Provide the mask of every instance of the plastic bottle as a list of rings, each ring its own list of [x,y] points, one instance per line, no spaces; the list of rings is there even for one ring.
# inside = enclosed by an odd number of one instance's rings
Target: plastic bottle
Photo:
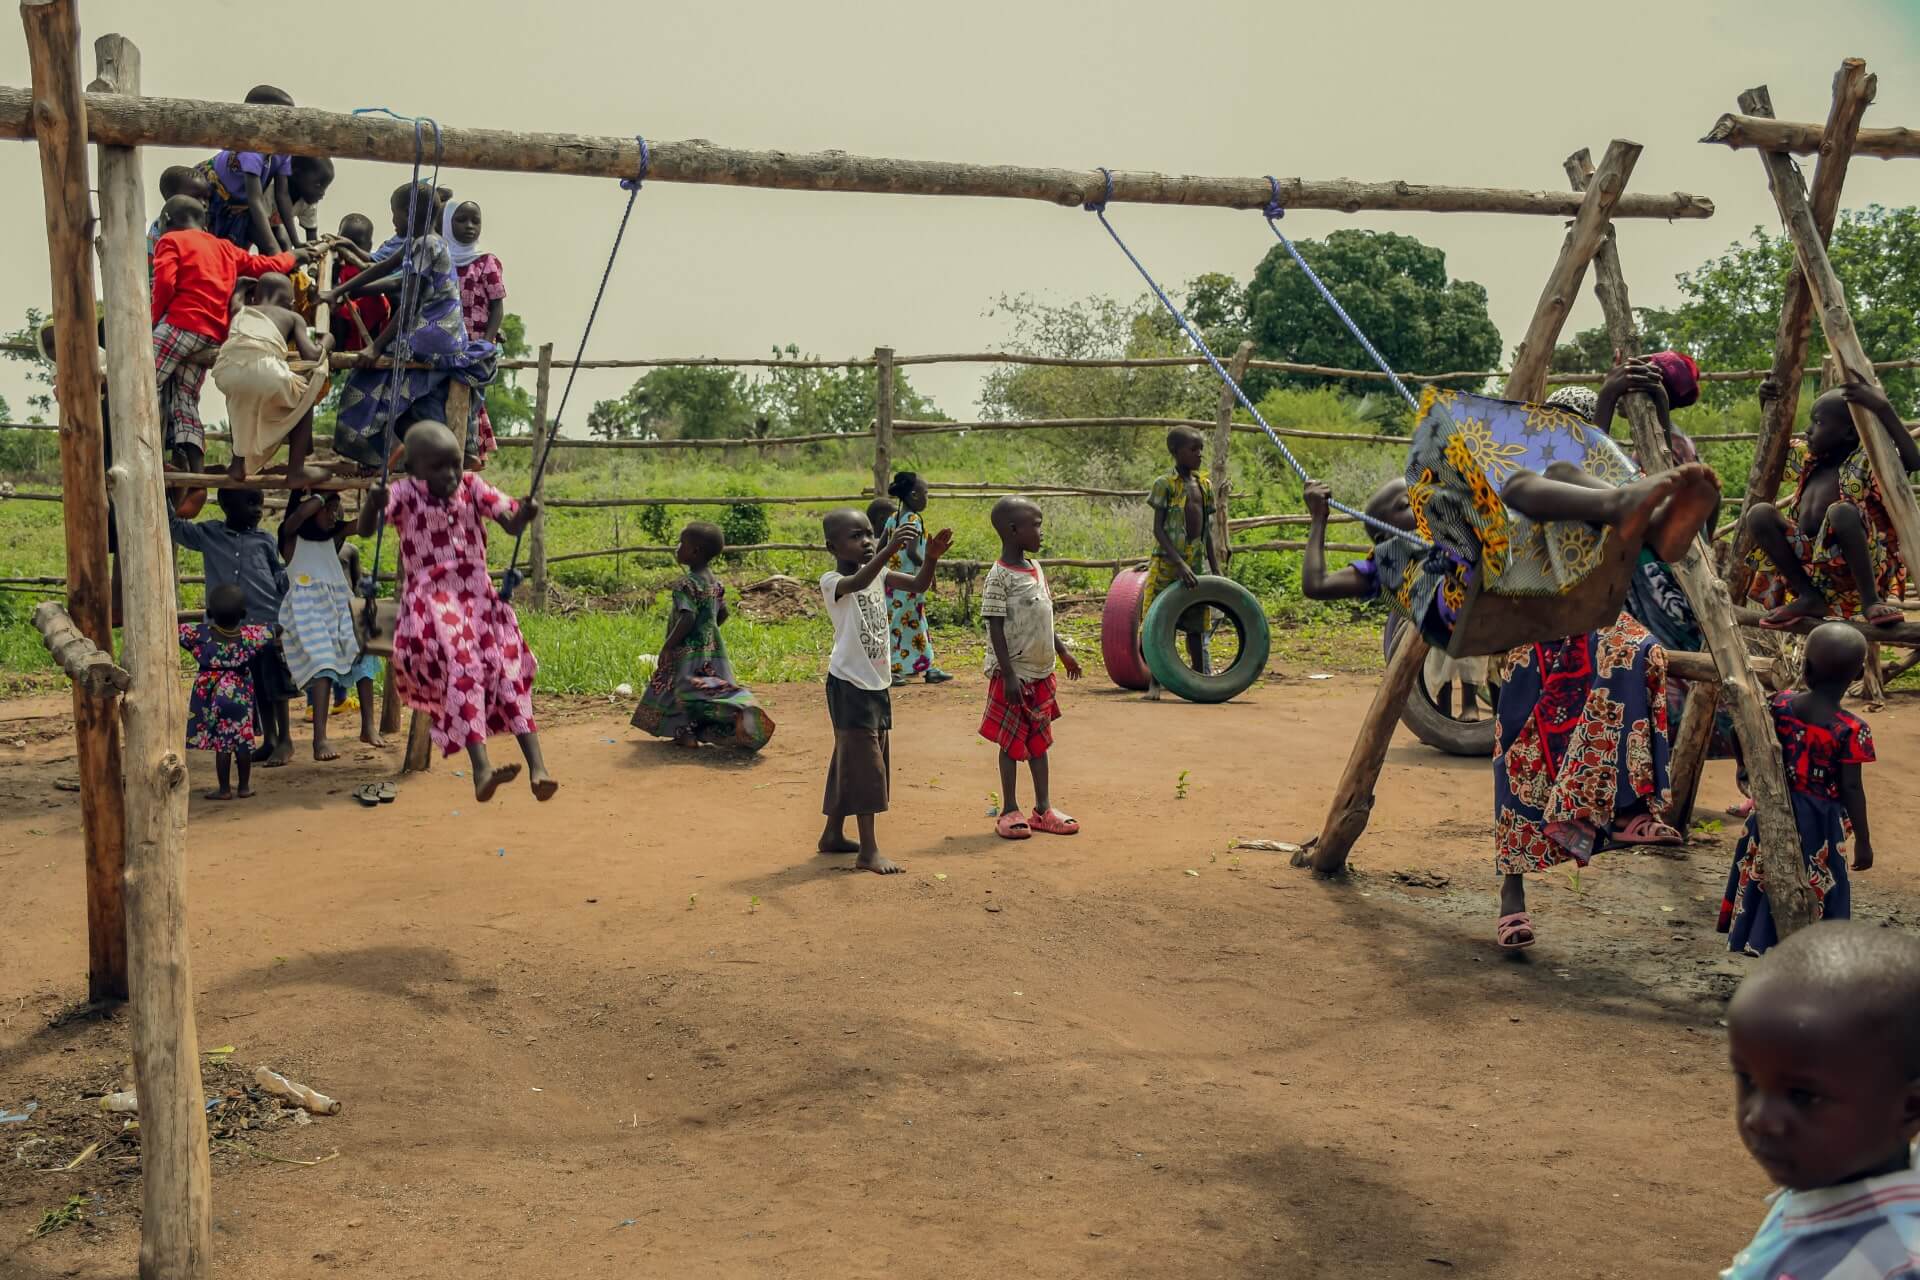
[[[120,1113],[137,1113],[139,1109],[136,1091],[128,1090],[105,1095],[100,1100],[100,1106],[104,1111]]]
[[[290,1101],[300,1108],[317,1115],[334,1115],[340,1112],[342,1104],[338,1101],[291,1080],[261,1065],[254,1073],[254,1080],[260,1088]]]

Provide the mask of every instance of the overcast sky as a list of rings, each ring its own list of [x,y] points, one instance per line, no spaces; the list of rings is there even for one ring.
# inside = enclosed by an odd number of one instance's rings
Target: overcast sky
[[[977,0],[965,6],[912,3],[501,3],[319,7],[276,42],[259,17],[293,10],[199,0],[189,7],[82,0],[83,78],[92,78],[92,36],[118,30],[141,46],[146,93],[237,101],[255,81],[281,84],[298,103],[341,111],[375,104],[461,126],[711,140],[725,145],[979,162],[1560,188],[1565,155],[1622,136],[1645,145],[1632,189],[1704,193],[1719,206],[1711,221],[1622,223],[1618,240],[1636,304],[1672,303],[1675,276],[1775,217],[1757,157],[1696,142],[1743,88],[1766,83],[1783,118],[1825,119],[1833,70],[1849,54],[1885,73],[1868,125],[1920,124],[1916,7],[1904,0],[1818,5],[1752,0],[1738,6],[1623,0],[1599,9],[1523,0],[1296,3],[1268,0]],[[996,295],[1026,291],[1057,301],[1097,292],[1134,296],[1138,279],[1087,214],[1033,202],[777,192],[658,183],[643,193],[588,355],[757,355],[787,341],[821,354],[989,349],[1006,331],[987,311]],[[574,347],[625,196],[612,181],[451,171],[444,183],[484,205],[487,247],[503,260],[511,309],[525,315],[531,339]],[[1296,237],[1352,226],[1406,232],[1445,249],[1451,274],[1485,284],[1506,348],[1518,340],[1563,233],[1555,219],[1463,214],[1302,213],[1286,223]],[[1224,270],[1244,280],[1272,241],[1257,213],[1116,206],[1115,222],[1164,281]],[[0,205],[0,319],[48,296],[37,157],[31,143],[0,146],[0,183],[16,197]],[[400,167],[345,161],[321,218],[366,211],[380,224]],[[1857,160],[1845,204],[1915,202],[1920,164]],[[916,382],[956,415],[970,410],[978,369],[915,369]],[[584,425],[586,405],[630,382],[628,375],[582,375],[568,419]],[[30,83],[18,26],[0,45],[0,83]],[[164,165],[205,159],[200,153],[147,153],[150,183]],[[20,411],[22,381],[0,365],[0,389]],[[1589,290],[1571,324],[1599,323]]]

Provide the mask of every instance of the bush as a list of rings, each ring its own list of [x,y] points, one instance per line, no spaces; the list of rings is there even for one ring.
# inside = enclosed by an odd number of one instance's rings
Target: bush
[[[754,503],[736,503],[724,508],[717,521],[729,547],[761,543],[769,539],[771,524],[765,505]],[[753,494],[753,488],[731,481],[725,491],[728,495],[745,496]]]

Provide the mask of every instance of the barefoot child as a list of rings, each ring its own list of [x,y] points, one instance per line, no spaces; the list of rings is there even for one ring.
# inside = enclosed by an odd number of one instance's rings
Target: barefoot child
[[[1721,1275],[1724,1280],[1911,1280],[1920,1274],[1920,1177],[1913,1165],[1913,1144],[1920,1131],[1920,942],[1908,931],[1850,922],[1824,922],[1799,931],[1765,957],[1740,986],[1728,1008],[1728,1052],[1736,1087],[1736,1121],[1743,1143],[1764,1172],[1781,1187],[1754,1238]]]
[[[374,657],[361,655],[352,613],[353,593],[336,548],[336,538],[344,531],[339,493],[313,494],[292,491],[290,512],[279,529],[279,551],[287,563],[288,589],[279,612],[283,648],[293,687],[306,691],[313,718],[313,752],[316,762],[339,758],[328,742],[328,726],[336,685],[343,690],[361,682],[370,694]],[[367,737],[363,696],[363,739]]]
[[[196,167],[210,191],[208,226],[211,233],[244,251],[254,246],[270,254],[295,249],[294,231],[296,224],[290,187],[291,156],[224,150]],[[294,106],[291,96],[271,85],[258,85],[249,91],[244,102],[259,105]]]
[[[233,456],[227,475],[236,481],[263,470],[283,440],[288,446],[287,474],[291,480],[312,484],[328,478],[326,470],[306,465],[312,445],[313,409],[326,392],[329,381],[324,362],[334,346],[331,333],[314,344],[303,317],[294,309],[293,283],[283,274],[269,271],[258,278],[252,303],[238,307],[212,369],[212,377],[228,404]],[[288,364],[289,343],[302,359],[323,365],[297,375]]]
[[[631,720],[633,726],[687,748],[697,748],[703,742],[759,751],[773,735],[774,723],[749,691],[737,685],[720,631],[728,616],[724,586],[714,576],[709,564],[726,549],[724,536],[719,526],[699,520],[684,527],[676,551],[676,561],[688,571],[671,589],[672,616],[654,674]]]
[[[354,666],[351,672],[353,693],[357,700],[361,725],[360,741],[373,747],[383,747],[387,744],[379,730],[373,695],[374,686],[383,674],[381,660],[369,654],[357,652]],[[345,578],[356,597],[361,593],[361,554],[358,545],[347,539],[348,525],[342,520],[336,526],[337,555]],[[348,681],[340,680],[335,682],[334,700],[336,705],[348,695]]]
[[[933,581],[936,565],[952,542],[951,530],[942,529],[929,541],[917,576],[886,572],[892,556],[914,538],[912,531],[900,530],[876,550],[873,529],[862,513],[846,508],[828,513],[821,521],[826,548],[836,559],[836,568],[821,576],[820,585],[835,634],[826,683],[827,704],[836,739],[822,803],[826,821],[818,846],[821,854],[858,853],[856,868],[885,875],[902,869],[878,853],[874,816],[888,809],[890,780],[891,672],[886,592],[892,588],[925,592]],[[848,840],[844,828],[849,815],[857,820],[859,844]]]
[[[513,733],[525,758],[535,799],[548,801],[559,787],[546,770],[534,724],[530,693],[537,667],[510,605],[500,599],[487,570],[485,521],[492,520],[506,533],[517,536],[538,511],[533,498],[516,502],[471,473],[462,474],[460,447],[444,423],[416,422],[405,442],[406,476],[388,488],[375,486],[361,512],[359,534],[371,537],[384,518],[393,521],[408,572],[393,643],[394,687],[405,705],[430,715],[430,739],[448,756],[464,747],[470,756],[476,799],[484,802],[521,771],[518,764],[491,765],[485,743],[490,736]]]
[[[890,534],[888,526],[897,514],[899,509],[896,503],[887,497],[878,497],[869,503],[866,512],[870,527],[881,532],[881,540],[885,541]]]
[[[170,527],[173,543],[202,555],[208,593],[223,585],[234,585],[243,592],[245,625],[267,628],[270,638],[289,585],[275,539],[258,528],[264,505],[262,494],[255,490],[221,489],[216,500],[224,519],[196,522],[171,515]],[[251,669],[253,701],[264,741],[253,758],[273,768],[286,764],[291,757],[288,701],[296,693],[278,644],[271,643],[254,652]]]
[[[1808,690],[1778,692],[1769,700],[1772,719],[1782,749],[1794,815],[1814,900],[1814,919],[1847,919],[1851,912],[1845,846],[1849,833],[1854,837],[1853,870],[1866,871],[1874,862],[1860,765],[1876,759],[1872,736],[1866,722],[1841,708],[1841,698],[1864,669],[1868,646],[1862,634],[1843,623],[1828,623],[1814,629],[1805,643],[1804,672]],[[1759,956],[1779,941],[1763,880],[1757,816],[1749,812],[1729,873],[1717,927],[1729,935],[1729,950]]]
[[[1893,441],[1905,473],[1920,471],[1920,449],[1883,393],[1866,383],[1851,383],[1820,395],[1811,408],[1807,444],[1795,491],[1796,515],[1791,521],[1772,503],[1756,503],[1749,512],[1747,528],[1756,546],[1749,561],[1758,568],[1752,594],[1771,610],[1759,624],[1766,629],[1786,629],[1807,618],[1823,618],[1833,609],[1881,627],[1902,622],[1903,612],[1887,600],[1905,578],[1898,541],[1848,407],[1856,404],[1872,413]]]
[[[949,681],[953,677],[934,665],[924,594],[894,590],[889,592],[892,685],[904,686],[910,677],[919,676],[929,685]],[[887,524],[874,526],[884,542],[897,530],[908,530],[914,534],[912,542],[896,553],[889,571],[910,577],[918,571],[926,531],[923,515],[929,497],[927,485],[915,472],[900,472],[894,476],[887,493],[900,504],[897,512]]]
[[[1001,540],[1001,553],[982,586],[981,612],[987,623],[989,646],[985,659],[989,698],[979,734],[998,746],[1002,804],[995,831],[1005,839],[1026,839],[1035,831],[1061,835],[1078,834],[1079,822],[1051,806],[1047,754],[1052,742],[1051,722],[1060,716],[1054,670],[1056,656],[1071,680],[1078,680],[1082,671],[1055,631],[1051,596],[1042,566],[1028,557],[1041,549],[1043,514],[1035,503],[1019,496],[996,501],[990,517]],[[1031,820],[1023,817],[1017,799],[1019,761],[1028,762],[1035,796]]]
[[[259,257],[205,231],[205,206],[188,195],[170,198],[161,212],[167,230],[158,243],[152,263],[152,312],[156,372],[165,445],[173,468],[197,473],[204,460],[204,431],[198,403],[208,367],[200,361],[202,354],[220,346],[228,337],[233,295],[240,276],[291,272],[309,253],[308,248]]]
[[[163,208],[174,196],[185,195],[205,204],[208,198],[208,184],[206,178],[192,166],[169,166],[162,173],[158,184]],[[164,213],[158,213],[149,227],[147,237],[150,278],[154,256],[160,239],[167,229]]]
[[[1216,500],[1209,477],[1201,473],[1205,446],[1204,436],[1190,427],[1176,427],[1167,434],[1166,443],[1174,468],[1154,481],[1147,500],[1153,513],[1155,547],[1141,599],[1141,622],[1162,591],[1178,583],[1189,588],[1195,586],[1203,561],[1209,572],[1218,574],[1217,550],[1208,532]],[[1198,605],[1182,614],[1177,627],[1185,634],[1190,666],[1199,673],[1211,670],[1205,641],[1209,610]],[[1158,683],[1150,681],[1148,697],[1159,697]]]
[[[205,795],[210,801],[252,797],[250,782],[256,712],[251,664],[258,654],[272,646],[272,633],[267,627],[245,623],[246,594],[238,585],[228,583],[208,589],[205,622],[180,624],[180,645],[195,657],[199,670],[192,687],[186,744],[190,749],[215,751],[218,788]],[[238,761],[238,792],[233,791],[230,775],[236,756]]]
[[[388,293],[375,289],[336,303],[332,315],[332,327],[337,350],[348,353],[364,350],[385,327],[391,315],[391,299]],[[365,214],[351,213],[342,218],[334,244],[336,248],[335,282],[320,281],[323,290],[347,283],[373,263],[373,223]]]

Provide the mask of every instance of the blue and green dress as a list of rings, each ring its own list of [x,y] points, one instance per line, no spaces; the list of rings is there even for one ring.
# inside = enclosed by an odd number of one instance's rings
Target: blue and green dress
[[[720,632],[719,613],[726,592],[723,584],[711,577],[690,573],[671,586],[672,614],[690,613],[694,622],[678,649],[655,670],[630,723],[657,737],[676,738],[690,733],[697,741],[758,751],[772,738],[775,723],[750,692],[736,682]]]

